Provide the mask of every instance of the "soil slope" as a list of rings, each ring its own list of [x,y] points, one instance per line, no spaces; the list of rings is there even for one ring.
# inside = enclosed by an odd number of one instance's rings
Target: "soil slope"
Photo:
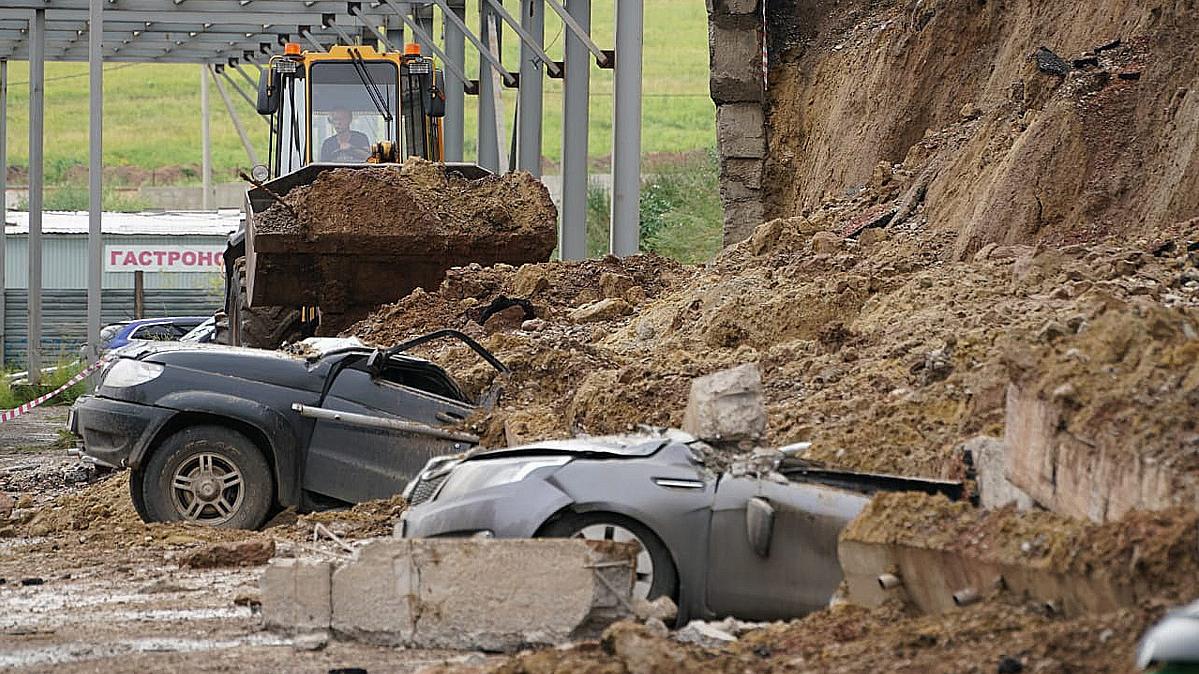
[[[854,194],[867,185],[892,184],[880,203],[924,198],[923,208],[901,217],[925,216],[932,227],[953,233],[955,254],[966,257],[987,243],[1069,242],[1110,234],[1138,236],[1199,214],[1199,7],[1191,0],[1164,2],[1132,0],[1022,2],[958,0],[822,1],[770,3],[771,55],[769,101],[768,215],[804,215],[828,199]]]

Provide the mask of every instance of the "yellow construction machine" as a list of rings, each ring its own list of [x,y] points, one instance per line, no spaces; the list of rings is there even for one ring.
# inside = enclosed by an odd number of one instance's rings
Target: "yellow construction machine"
[[[304,51],[296,44],[287,44],[284,55],[272,57],[260,80],[256,108],[270,123],[268,163],[254,167],[247,193],[244,227],[231,237],[225,256],[226,281],[225,318],[218,321],[217,341],[237,345],[271,348],[314,334],[323,317],[328,333],[331,313],[345,322],[382,303],[398,299],[417,287],[435,288],[448,268],[474,262],[519,264],[548,259],[551,250],[542,245],[480,245],[432,257],[427,251],[387,245],[387,239],[375,235],[360,244],[341,238],[303,237],[272,231],[261,223],[263,213],[298,187],[312,184],[324,172],[339,169],[363,169],[416,157],[444,164],[446,171],[470,180],[485,179],[491,173],[473,164],[443,163],[442,119],[445,112],[443,74],[417,45],[407,45],[403,52],[381,52],[368,45],[334,46],[323,52]],[[327,292],[330,286],[337,286],[336,299]]]

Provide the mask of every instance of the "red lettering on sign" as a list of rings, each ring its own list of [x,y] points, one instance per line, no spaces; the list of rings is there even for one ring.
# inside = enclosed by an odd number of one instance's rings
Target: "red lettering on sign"
[[[110,264],[114,265],[118,264],[118,258],[120,254],[120,250],[114,249],[110,253]]]
[[[156,259],[156,264],[160,266],[163,264],[163,257],[166,255],[166,251],[157,250],[159,251],[153,251]]]
[[[197,264],[201,265],[210,266],[213,264],[213,258],[214,254],[211,252],[199,252],[197,258]]]
[[[179,251],[171,250],[168,255],[168,264],[172,265],[178,262],[181,256]]]
[[[194,266],[196,263],[196,253],[193,251],[185,251],[182,255],[182,261],[184,265],[189,266]]]
[[[153,257],[152,251],[142,251],[138,256],[137,262],[142,266],[151,266]]]
[[[138,262],[135,254],[131,251],[126,253],[122,264],[126,266],[136,266]]]

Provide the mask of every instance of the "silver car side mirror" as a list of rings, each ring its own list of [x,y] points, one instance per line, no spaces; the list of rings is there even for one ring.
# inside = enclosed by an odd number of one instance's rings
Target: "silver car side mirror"
[[[746,516],[746,529],[749,542],[751,547],[758,556],[763,557],[769,556],[771,546],[775,513],[773,506],[766,499],[755,497],[747,501]]]

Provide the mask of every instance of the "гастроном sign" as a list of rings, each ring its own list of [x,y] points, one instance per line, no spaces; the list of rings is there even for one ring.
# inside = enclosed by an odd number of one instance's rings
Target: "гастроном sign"
[[[219,272],[223,270],[223,258],[224,246],[214,245],[107,245],[104,250],[105,272]]]

